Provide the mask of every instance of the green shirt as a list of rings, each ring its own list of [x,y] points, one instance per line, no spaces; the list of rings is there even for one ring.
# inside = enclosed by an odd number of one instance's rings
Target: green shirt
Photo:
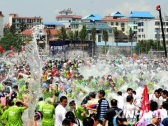
[[[49,104],[45,104],[42,108],[42,113],[43,117],[42,122],[42,126],[54,126],[54,120],[53,115],[55,114],[55,110],[54,106]]]
[[[77,118],[81,121],[83,121],[86,117],[86,115],[82,116],[80,115],[84,112],[85,112],[84,108],[81,107],[83,106],[77,106],[76,111],[75,109],[74,113],[76,117]]]
[[[42,108],[45,104],[45,102],[43,101],[39,101],[37,104],[36,110],[41,112],[42,110]]]
[[[26,107],[21,107],[13,106],[11,107],[6,110],[5,111],[2,116],[1,119],[2,120],[7,119],[7,121],[6,126],[22,126],[22,118],[21,120],[22,115],[20,115],[24,112],[25,108]]]

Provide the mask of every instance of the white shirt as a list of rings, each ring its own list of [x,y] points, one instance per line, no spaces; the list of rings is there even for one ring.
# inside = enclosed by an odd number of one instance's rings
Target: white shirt
[[[118,96],[116,97],[118,104],[117,102],[117,107],[123,110],[124,108],[124,98],[122,96]]]
[[[153,95],[152,100],[158,103],[158,106],[161,106],[163,103],[163,98],[161,96],[158,98],[157,99],[155,95]]]
[[[65,114],[67,113],[66,109],[60,104],[56,107],[55,111],[56,115],[55,113],[55,126],[62,126],[62,123],[65,118]]]
[[[161,113],[161,118],[163,122],[163,119],[167,117],[168,116],[167,113],[166,109],[159,109],[159,110]]]

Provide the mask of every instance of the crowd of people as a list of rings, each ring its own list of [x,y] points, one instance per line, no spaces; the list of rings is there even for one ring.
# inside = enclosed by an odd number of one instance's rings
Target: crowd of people
[[[36,105],[34,113],[34,126],[41,124],[43,126],[116,126],[131,126],[135,125],[140,126],[168,126],[168,117],[167,113],[168,107],[168,92],[165,85],[160,85],[163,87],[156,90],[155,86],[159,81],[160,77],[158,73],[167,71],[167,60],[163,59],[148,61],[150,60],[144,58],[140,59],[127,58],[125,60],[115,58],[108,60],[101,60],[97,59],[93,60],[49,60],[44,62],[44,66],[42,69],[41,82],[40,86],[42,96],[38,96],[39,98]],[[0,126],[6,125],[7,126],[19,126],[26,125],[22,119],[25,110],[29,107],[29,103],[34,99],[29,95],[32,93],[31,89],[33,86],[29,81],[30,78],[34,78],[31,75],[31,69],[29,65],[26,61],[21,61],[20,63],[12,65],[6,64],[2,64],[0,68],[0,75],[3,80],[9,69],[12,71],[12,75],[9,75],[0,86]],[[104,63],[109,67],[106,69],[112,69],[111,73],[107,73],[101,76],[90,76],[86,78],[80,73],[80,69],[84,66],[90,69],[97,66]],[[143,88],[145,83],[148,83],[148,88],[149,90],[148,95],[149,105],[150,111],[141,114],[143,97],[142,92],[137,95],[136,88]],[[121,92],[120,87],[129,83],[127,90]],[[133,75],[139,80],[135,80]],[[106,97],[112,94],[112,97]],[[136,67],[136,70],[131,69]],[[140,99],[138,95],[142,96]]]

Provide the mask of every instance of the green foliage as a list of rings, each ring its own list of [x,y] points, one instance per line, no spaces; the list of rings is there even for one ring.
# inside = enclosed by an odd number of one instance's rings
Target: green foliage
[[[22,32],[27,29],[26,23],[25,22],[21,22],[19,26],[19,30]]]
[[[58,33],[58,38],[61,40],[65,41],[67,37],[66,31],[65,27],[61,27],[60,31]]]
[[[106,54],[106,50],[108,50],[109,46],[103,46],[102,50],[102,54]]]
[[[9,29],[10,32],[14,35],[16,32],[17,31],[15,25],[12,24],[10,28]]]
[[[115,41],[117,41],[119,34],[119,32],[117,28],[114,28],[114,32],[113,30],[114,33]]]
[[[1,38],[0,43],[0,44],[3,48],[5,50],[10,50],[10,47],[13,46],[14,46],[15,51],[16,50],[21,51],[21,45],[23,45],[24,44],[22,40],[22,38],[19,34],[17,35],[13,35],[9,30],[8,33],[5,34],[3,38]]]
[[[152,40],[142,40],[140,41],[136,44],[135,51],[138,55],[139,51],[141,53],[146,53],[146,54],[152,49],[154,51],[163,51],[163,46],[161,46],[160,42],[156,42]]]
[[[88,34],[86,29],[86,25],[83,25],[83,26],[80,32],[79,33],[79,37],[81,41],[86,41],[88,36]]]
[[[74,34],[74,40],[78,40],[79,36],[79,35],[78,31],[75,31]]]
[[[96,28],[94,26],[91,30],[91,38],[94,43],[96,39]]]
[[[107,30],[103,30],[103,34],[102,38],[103,36],[103,41],[105,41],[105,55],[107,51],[106,45],[108,40],[108,31]]]
[[[68,32],[68,36],[67,34],[69,40],[73,41],[74,39],[74,35],[73,31]]]

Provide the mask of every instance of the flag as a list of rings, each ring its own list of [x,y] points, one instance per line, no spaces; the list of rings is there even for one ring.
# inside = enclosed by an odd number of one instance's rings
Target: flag
[[[160,9],[160,5],[157,5],[156,8],[157,11],[161,10]]]
[[[144,85],[143,95],[142,93],[143,97],[142,95],[142,104],[140,114],[140,120],[144,114],[145,113],[149,112],[150,108],[149,100],[148,95],[148,89],[147,85]]]

